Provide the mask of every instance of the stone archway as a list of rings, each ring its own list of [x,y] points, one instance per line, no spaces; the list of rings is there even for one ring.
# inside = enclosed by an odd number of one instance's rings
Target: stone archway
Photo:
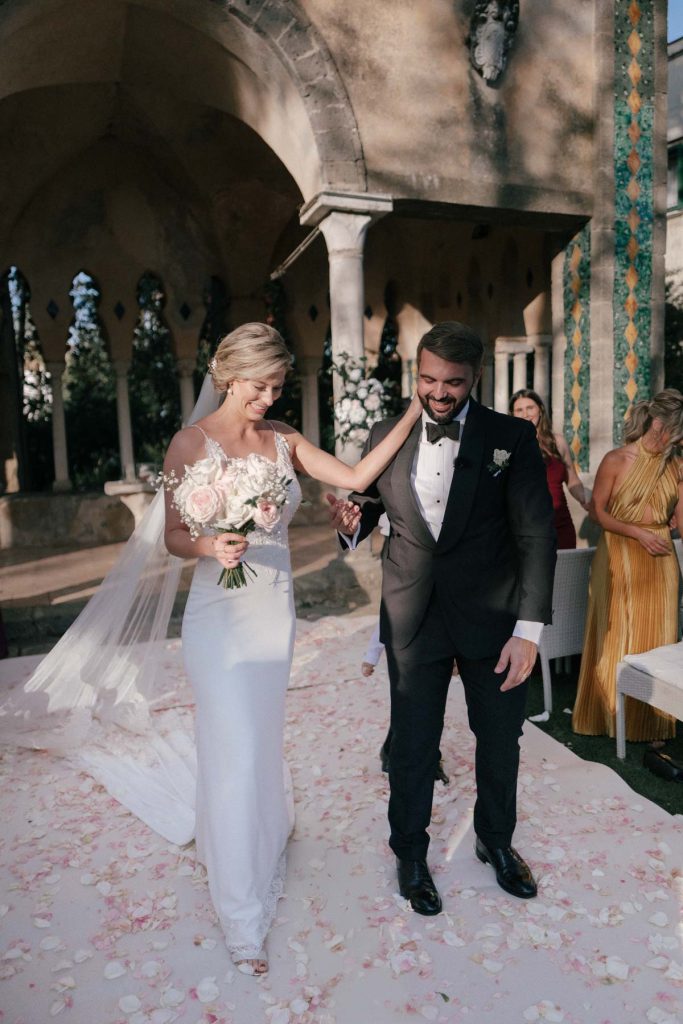
[[[87,259],[103,286],[102,314],[122,381],[128,368],[135,281],[146,264],[157,266],[169,289],[168,315],[176,343],[179,373],[194,365],[204,312],[203,291],[211,276],[223,277],[235,298],[235,319],[253,319],[263,315],[254,296],[266,280],[278,239],[288,224],[297,223],[297,209],[325,189],[363,191],[367,181],[358,130],[346,91],[326,44],[297,3],[273,4],[178,0],[173,7],[155,0],[49,0],[36,7],[9,0],[0,6],[0,43],[8,58],[0,69],[0,134],[13,139],[11,167],[0,189],[0,253],[30,268],[40,329],[55,365],[63,359],[68,285],[75,266]],[[258,215],[267,223],[255,229]]]

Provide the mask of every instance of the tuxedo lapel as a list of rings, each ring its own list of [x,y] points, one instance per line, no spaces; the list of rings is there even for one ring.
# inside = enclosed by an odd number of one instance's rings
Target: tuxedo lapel
[[[392,466],[391,477],[391,485],[394,503],[399,506],[406,521],[414,535],[424,546],[434,548],[435,541],[424,520],[419,510],[411,480],[412,468],[416,452],[422,433],[422,421],[420,417],[415,424],[408,438],[397,454]]]
[[[471,399],[465,422],[461,443],[449,492],[443,524],[437,544],[439,548],[449,547],[457,541],[465,526],[470,514],[481,470],[485,447],[486,417],[478,403]]]

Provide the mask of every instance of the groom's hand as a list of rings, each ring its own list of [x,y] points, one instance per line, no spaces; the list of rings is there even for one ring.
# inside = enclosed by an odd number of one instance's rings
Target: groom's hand
[[[537,645],[531,641],[518,637],[511,637],[503,647],[497,664],[493,670],[497,673],[503,673],[509,666],[509,670],[500,690],[504,692],[518,686],[527,679],[534,667],[537,655]]]
[[[327,493],[326,498],[329,504],[330,521],[333,528],[339,532],[348,536],[353,536],[359,524],[361,516],[361,510],[359,506],[347,500],[337,498],[332,493]]]

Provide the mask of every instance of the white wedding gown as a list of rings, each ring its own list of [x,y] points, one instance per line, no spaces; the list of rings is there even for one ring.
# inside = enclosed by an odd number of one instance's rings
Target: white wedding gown
[[[272,533],[252,532],[246,560],[256,573],[243,588],[228,590],[216,584],[221,569],[215,559],[200,559],[193,578],[182,626],[183,661],[195,696],[197,768],[196,825],[197,855],[206,866],[211,897],[232,954],[237,960],[258,957],[284,885],[285,846],[293,824],[283,769],[283,740],[285,701],[294,643],[295,619],[287,527],[300,501],[301,493],[284,436],[274,431],[279,469],[291,480],[281,520]],[[206,436],[207,454],[231,462],[215,441]]]
[[[198,560],[183,620],[183,656],[196,701],[196,743],[178,711],[186,703],[166,671],[166,630],[183,562],[164,550],[164,495],[159,492],[116,564],[81,614],[25,683],[14,687],[0,698],[0,744],[41,749],[70,758],[77,768],[88,770],[118,800],[168,841],[182,846],[196,837],[198,858],[206,865],[211,897],[234,959],[258,957],[283,888],[286,843],[294,821],[291,785],[283,754],[284,707],[296,631],[287,529],[301,498],[286,439],[275,431],[277,463],[290,482],[281,520],[271,533],[251,532],[247,560],[258,575],[241,588],[229,591],[216,584],[222,568],[215,559]],[[211,411],[212,387],[208,377],[196,408],[196,419]],[[228,461],[217,443],[207,438],[211,454]]]

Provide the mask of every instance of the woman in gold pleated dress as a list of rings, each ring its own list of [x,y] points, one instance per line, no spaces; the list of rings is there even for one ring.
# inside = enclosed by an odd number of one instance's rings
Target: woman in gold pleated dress
[[[675,389],[666,389],[649,401],[635,404],[627,421],[624,446],[608,453],[599,465],[593,492],[594,515],[603,529],[592,564],[589,601],[577,698],[572,721],[574,732],[586,735],[615,735],[616,689],[616,666],[625,654],[635,654],[678,641],[679,569],[669,530],[672,519],[683,533],[683,395]],[[649,706],[626,697],[626,738],[631,741],[664,740],[675,736],[675,719]]]

